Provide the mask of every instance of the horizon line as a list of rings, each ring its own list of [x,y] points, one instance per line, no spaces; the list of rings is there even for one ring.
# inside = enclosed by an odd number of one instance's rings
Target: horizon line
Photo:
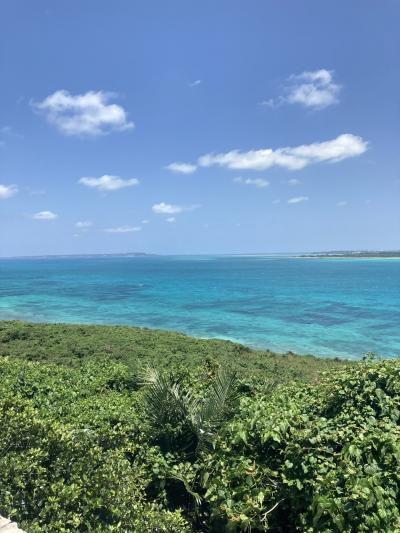
[[[164,253],[142,252],[111,252],[77,253],[72,253],[20,255],[0,256],[0,260],[7,259],[63,258],[84,257],[116,257],[120,256],[143,257],[153,257],[196,256],[274,256],[278,255],[283,256],[297,256],[300,254],[313,255],[324,254],[322,255],[337,254],[358,254],[365,253],[370,254],[375,253],[379,254],[386,253],[398,253],[400,257],[400,249],[383,249],[379,250],[373,249],[344,249],[342,250],[329,250],[309,251],[301,250],[294,252],[282,252],[278,251],[272,252],[247,252],[205,253]]]

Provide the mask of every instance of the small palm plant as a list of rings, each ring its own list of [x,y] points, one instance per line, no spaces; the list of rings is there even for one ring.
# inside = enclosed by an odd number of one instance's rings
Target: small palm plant
[[[155,369],[149,367],[143,374],[142,383],[146,388],[145,397],[146,411],[152,430],[154,439],[164,452],[182,452],[190,456],[195,456],[203,450],[209,449],[218,431],[231,414],[238,399],[238,386],[235,373],[224,369],[219,369],[204,397],[199,397],[184,387],[181,380],[175,380],[171,377],[166,376]]]

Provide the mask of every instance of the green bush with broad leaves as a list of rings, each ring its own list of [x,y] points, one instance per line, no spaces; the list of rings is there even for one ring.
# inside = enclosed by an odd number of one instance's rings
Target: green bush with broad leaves
[[[327,532],[400,532],[400,365],[397,361],[383,362],[365,361],[341,371],[328,374],[318,386],[282,387],[271,395],[243,399],[237,416],[229,422],[223,434],[218,437],[213,453],[209,455],[205,499],[211,503],[211,513],[227,530]]]
[[[149,445],[146,439],[146,430],[135,398],[128,389],[114,391],[116,375],[123,380],[116,389],[122,389],[125,381],[119,364],[111,363],[95,367],[91,364],[78,371],[55,366],[2,359],[0,363],[0,504],[0,513],[14,518],[31,533],[46,531],[104,531],[185,532],[191,530],[180,510],[170,511],[161,500],[148,498],[147,491],[159,486],[169,467],[158,449]]]
[[[28,533],[97,532],[179,533],[194,532],[302,532],[307,533],[400,532],[400,362],[369,359],[355,363],[328,362],[310,357],[284,356],[238,348],[233,343],[215,343],[173,334],[132,329],[0,322],[0,513],[17,521]],[[127,333],[133,343],[124,355]]]

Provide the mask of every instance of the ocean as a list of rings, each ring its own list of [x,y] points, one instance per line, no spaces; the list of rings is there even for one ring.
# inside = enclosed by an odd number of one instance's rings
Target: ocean
[[[121,324],[184,332],[198,337],[229,339],[251,346],[279,351],[358,359],[368,352],[391,358],[400,356],[400,259],[355,259],[274,257],[260,256],[160,256],[126,257],[109,256],[30,259],[0,259],[0,319],[20,319],[38,322]]]

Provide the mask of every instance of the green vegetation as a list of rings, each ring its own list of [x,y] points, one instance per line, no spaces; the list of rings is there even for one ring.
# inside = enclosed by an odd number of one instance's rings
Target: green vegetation
[[[290,355],[283,356],[249,349],[229,342],[198,340],[179,334],[123,327],[40,325],[0,321],[0,513],[18,521],[29,533],[44,532],[237,532],[241,531],[356,532],[400,531],[400,362],[369,359],[354,364]]]
[[[91,358],[103,359],[108,358],[122,362],[135,372],[147,366],[153,366],[168,370],[197,367],[209,359],[218,361],[221,365],[234,369],[242,376],[252,377],[258,375],[263,379],[272,378],[278,382],[304,381],[311,382],[317,380],[322,371],[341,364],[339,360],[319,359],[312,356],[300,357],[291,353],[281,356],[269,351],[253,350],[245,346],[226,341],[197,339],[179,333],[119,326],[71,325],[59,324],[35,324],[11,321],[0,321],[0,356],[11,356],[33,361],[49,362],[76,367]]]

